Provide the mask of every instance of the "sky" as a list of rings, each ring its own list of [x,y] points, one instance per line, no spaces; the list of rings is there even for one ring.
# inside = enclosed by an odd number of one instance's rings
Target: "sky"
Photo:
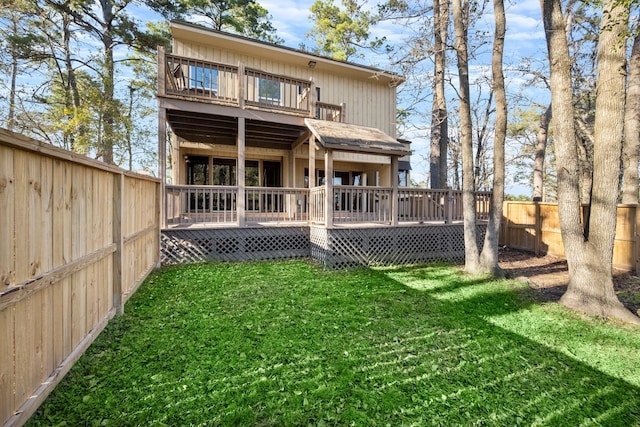
[[[523,57],[545,58],[546,54],[546,43],[541,19],[540,0],[507,0],[506,4],[507,34],[505,40],[505,63],[518,64]],[[309,17],[313,0],[261,0],[260,4],[268,10],[278,34],[288,46],[297,48],[303,43],[310,44],[305,37],[312,27],[312,23]],[[412,179],[423,182],[428,174],[428,164],[429,142],[424,132],[412,132],[403,136],[413,141],[412,146],[414,153],[412,157]],[[390,44],[402,44],[405,36],[404,30],[392,22],[378,24],[372,28],[372,36],[385,37]],[[472,64],[472,72],[486,74],[490,72],[490,45]],[[515,93],[528,90],[524,79],[512,75],[508,80],[508,89]],[[506,192],[513,194],[530,194],[528,186],[508,181]],[[494,24],[491,4],[480,25],[492,32]],[[365,65],[375,65],[385,69],[384,58],[364,58],[371,63]],[[540,94],[540,102],[546,102],[547,94]]]
[[[524,57],[546,58],[546,46],[542,24],[539,0],[507,0],[505,5],[507,14],[507,33],[505,41],[505,64],[517,64]],[[284,44],[290,47],[299,48],[302,44],[311,45],[305,35],[311,30],[310,9],[315,0],[259,0],[260,4],[268,10],[273,25],[277,31],[277,35],[284,40]],[[412,141],[413,154],[412,159],[412,177],[416,182],[424,181],[428,174],[428,160],[429,147],[428,135],[423,131],[410,131],[403,135],[399,135]],[[403,44],[407,30],[391,22],[384,22],[372,27],[372,37],[386,37],[389,44]],[[480,75],[489,75],[491,48],[489,44],[471,63],[471,80]],[[510,73],[507,82],[507,91],[513,94],[532,90],[526,86],[525,78]],[[398,71],[388,66],[384,57],[368,57],[355,61],[392,71]],[[478,26],[492,34],[494,22],[491,3]],[[530,194],[528,187],[507,180],[507,192],[511,194]],[[546,93],[535,96],[543,103],[548,102]],[[416,123],[424,128],[429,123]],[[375,2],[369,2],[375,8]]]

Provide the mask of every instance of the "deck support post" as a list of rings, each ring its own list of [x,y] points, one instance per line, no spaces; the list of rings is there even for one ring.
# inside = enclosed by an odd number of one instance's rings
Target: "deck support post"
[[[333,174],[334,176],[333,167],[333,157],[332,150],[326,148],[324,157],[325,161],[325,213],[324,211],[325,219],[325,226],[329,228],[333,227],[334,209],[334,197]]]
[[[308,155],[309,159],[308,169],[309,173],[308,179],[309,185],[309,189],[316,187],[317,183],[316,182],[316,172],[315,167],[316,155],[315,138],[312,134],[309,139],[309,151]]]
[[[166,193],[165,189],[166,185],[166,137],[167,133],[166,122],[166,110],[163,108],[159,108],[158,113],[158,158],[159,166],[158,170],[162,197],[160,203],[161,203],[160,228],[166,228],[167,224],[167,212]]]
[[[238,120],[237,146],[238,152],[237,177],[237,198],[236,202],[238,227],[243,228],[246,223],[245,215],[246,211],[245,206],[245,117],[239,117]]]
[[[398,168],[399,160],[398,156],[393,155],[395,156],[391,156],[391,167],[390,176],[392,188],[391,199],[391,225],[396,226],[398,225],[399,192],[398,189]]]

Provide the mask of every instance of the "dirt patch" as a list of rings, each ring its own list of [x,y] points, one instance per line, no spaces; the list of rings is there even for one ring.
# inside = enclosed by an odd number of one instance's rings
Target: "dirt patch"
[[[545,301],[558,301],[565,291],[568,281],[567,263],[564,259],[550,255],[541,255],[537,256],[532,253],[508,248],[501,248],[499,252],[499,264],[509,278],[517,279],[528,283],[531,288],[539,292]],[[621,270],[614,270],[614,284],[617,295],[626,307],[640,316],[640,278],[632,273]]]

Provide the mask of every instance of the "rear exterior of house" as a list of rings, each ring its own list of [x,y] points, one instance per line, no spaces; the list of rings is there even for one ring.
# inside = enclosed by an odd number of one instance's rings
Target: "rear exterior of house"
[[[211,259],[247,259],[313,255],[316,247],[320,261],[336,251],[328,246],[340,231],[391,228],[435,222],[453,224],[462,206],[454,192],[408,189],[410,142],[396,140],[396,87],[403,79],[394,73],[326,58],[301,51],[212,30],[184,22],[171,22],[173,44],[171,54],[160,49],[158,59],[159,151],[161,175],[171,177],[163,189],[164,198],[163,219],[166,262]],[[373,244],[360,241],[348,244],[358,253]],[[362,253],[357,261],[337,264],[364,264]]]

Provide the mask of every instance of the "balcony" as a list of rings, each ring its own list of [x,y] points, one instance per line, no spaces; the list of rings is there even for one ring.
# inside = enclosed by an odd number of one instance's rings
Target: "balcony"
[[[331,121],[345,122],[345,106],[315,101],[315,87],[313,81],[299,79],[270,73],[260,70],[247,68],[241,63],[236,66],[174,55],[165,53],[161,48],[158,55],[159,67],[159,75],[158,96],[169,97],[247,109],[253,109],[303,117],[308,117]]]
[[[246,187],[242,198],[238,186],[204,186],[166,185],[165,208],[166,227],[235,227],[241,224],[249,226],[268,226],[326,224],[327,215],[331,216],[329,223],[338,226],[376,224],[394,225],[453,223],[463,221],[462,191],[407,188],[398,189],[397,203],[393,203],[393,189],[385,187],[333,186],[332,206],[327,206],[326,186],[315,187],[311,189],[274,187]],[[488,220],[491,192],[476,192],[476,218],[480,221]],[[244,199],[243,207],[238,203]]]

